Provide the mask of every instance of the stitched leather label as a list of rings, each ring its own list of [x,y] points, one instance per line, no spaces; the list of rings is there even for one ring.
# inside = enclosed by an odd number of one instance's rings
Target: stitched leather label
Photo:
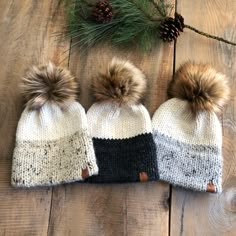
[[[85,169],[83,169],[82,172],[82,178],[84,179],[89,177],[89,173],[87,168]]]
[[[212,193],[216,192],[216,188],[214,184],[210,183],[208,183],[207,186],[207,192],[212,192]]]
[[[146,172],[140,172],[139,175],[140,182],[144,182],[148,181],[148,176]]]

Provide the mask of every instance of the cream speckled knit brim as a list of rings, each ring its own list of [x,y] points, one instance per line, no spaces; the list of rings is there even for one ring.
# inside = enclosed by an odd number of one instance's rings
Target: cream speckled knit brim
[[[98,169],[94,158],[90,158],[94,156],[92,146],[91,139],[87,138],[88,136],[87,132],[76,132],[75,134],[69,137],[65,137],[55,141],[25,141],[17,142],[13,158],[14,158],[12,170],[12,185],[17,186],[23,186],[27,187],[34,186],[41,186],[54,185],[82,180],[91,175],[98,173]]]

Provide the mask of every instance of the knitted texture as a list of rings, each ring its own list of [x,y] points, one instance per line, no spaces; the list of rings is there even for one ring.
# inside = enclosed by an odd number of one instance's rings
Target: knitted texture
[[[39,110],[34,110],[30,111],[26,108],[22,114],[18,125],[16,137],[16,144],[13,155],[12,176],[12,185],[25,187],[38,186],[48,186],[77,181],[85,178],[98,172],[92,141],[88,134],[87,120],[85,112],[82,106],[76,102],[72,102],[65,105],[63,109],[52,103],[47,103]]]
[[[138,135],[146,133],[151,133],[152,129],[151,124],[150,117],[148,112],[144,106],[140,104],[138,105],[124,105],[120,106],[114,103],[104,102],[100,102],[102,103],[97,103],[93,104],[91,108],[88,110],[87,114],[90,132],[94,138],[108,139],[125,139],[137,136]]]
[[[89,110],[87,114],[90,131],[93,137],[93,141],[97,160],[99,168],[99,174],[87,179],[88,182],[110,183],[117,182],[131,182],[153,180],[158,179],[157,170],[156,151],[151,129],[151,121],[147,109],[142,105],[119,105],[106,102],[102,102],[100,103],[95,103]]]
[[[92,182],[108,182],[133,182],[140,181],[144,176],[145,180],[157,180],[156,157],[155,144],[152,137],[151,133],[139,135],[135,137],[123,140],[110,140],[100,139],[94,138],[93,141],[99,167],[99,175],[87,179],[87,181]]]
[[[155,113],[152,120],[154,140],[156,144],[156,148],[159,174],[160,179],[179,186],[199,191],[220,192],[222,191],[222,158],[221,154],[222,134],[220,123],[215,113],[205,112],[200,112],[195,116],[189,108],[188,102],[175,98],[173,98],[163,104]]]
[[[177,185],[195,190],[203,191],[207,191],[208,184],[213,184],[215,187],[217,192],[221,192],[221,172],[222,166],[221,157],[221,153],[218,147],[201,145],[185,144],[167,136],[159,133],[158,131],[154,131],[154,139],[157,144],[158,167],[160,179],[171,183]]]

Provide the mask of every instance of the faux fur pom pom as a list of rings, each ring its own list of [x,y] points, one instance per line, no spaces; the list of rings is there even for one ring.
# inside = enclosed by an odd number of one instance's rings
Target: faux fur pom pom
[[[168,94],[170,97],[174,97],[189,101],[191,108],[194,113],[205,110],[211,112],[218,112],[225,104],[229,99],[230,91],[227,80],[226,76],[218,72],[214,69],[208,65],[204,64],[199,64],[188,62],[180,67],[177,71],[174,77],[169,86],[168,90]]]
[[[29,70],[23,78],[21,86],[22,92],[27,102],[26,105],[30,110],[40,109],[45,103],[49,101],[57,104],[62,107],[67,101],[71,101],[76,99],[77,88],[77,84],[74,77],[67,69],[56,67],[53,63],[49,62],[47,65],[38,66],[38,67],[34,66]]]
[[[114,102],[120,104],[134,104],[138,102],[142,97],[146,89],[146,80],[144,74],[136,67],[132,63],[128,61],[124,61],[116,58],[113,58],[111,62],[108,66],[105,73],[101,73],[93,79],[92,89],[95,97],[97,101],[109,101]]]

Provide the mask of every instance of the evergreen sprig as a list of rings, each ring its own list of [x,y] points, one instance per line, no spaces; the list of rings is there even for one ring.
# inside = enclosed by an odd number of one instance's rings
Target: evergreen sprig
[[[68,11],[68,23],[67,34],[73,39],[77,39],[73,45],[78,45],[84,48],[92,47],[95,44],[106,41],[111,41],[113,45],[117,46],[122,44],[137,43],[144,51],[150,50],[154,43],[158,37],[158,28],[162,19],[167,16],[167,13],[171,6],[170,4],[165,4],[163,0],[156,1],[152,0],[110,0],[113,11],[113,17],[110,22],[102,24],[95,21],[92,16],[92,12],[94,5],[88,0],[70,0],[70,6],[67,7]]]
[[[99,42],[109,41],[116,46],[123,44],[136,43],[145,51],[147,51],[151,49],[159,37],[164,41],[172,41],[176,39],[185,28],[193,31],[205,37],[217,40],[231,45],[236,46],[236,43],[225,39],[221,37],[209,34],[199,30],[194,27],[184,23],[184,19],[180,14],[176,13],[174,18],[169,16],[173,6],[167,3],[168,0],[108,0],[112,7],[112,19],[107,23],[97,22],[94,18],[92,13],[96,5],[95,0],[65,0],[67,12],[68,20],[66,35],[74,39],[72,46],[78,45],[83,49],[91,47]]]

